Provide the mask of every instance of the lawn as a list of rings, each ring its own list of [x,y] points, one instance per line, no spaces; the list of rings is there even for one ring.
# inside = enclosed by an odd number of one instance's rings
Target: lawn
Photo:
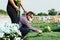
[[[60,40],[60,23],[57,23],[53,24],[52,22],[48,23],[49,22],[46,23],[41,20],[34,20],[31,24],[33,27],[43,30],[43,33],[41,34],[39,34],[35,32],[30,31],[30,33],[29,33],[25,36],[24,40]],[[49,32],[45,29],[48,25],[51,29],[51,31]]]
[[[24,40],[60,40],[60,32],[47,32],[40,34],[38,34],[33,32],[31,33],[30,33],[26,36]]]

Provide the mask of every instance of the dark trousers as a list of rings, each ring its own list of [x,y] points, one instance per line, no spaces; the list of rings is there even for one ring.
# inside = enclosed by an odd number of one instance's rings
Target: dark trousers
[[[22,39],[31,31],[29,30],[31,29],[22,27],[18,30],[20,30],[22,35]]]
[[[7,8],[7,12],[9,16],[11,19],[12,23],[19,23],[19,19],[17,11],[11,6],[8,5]]]

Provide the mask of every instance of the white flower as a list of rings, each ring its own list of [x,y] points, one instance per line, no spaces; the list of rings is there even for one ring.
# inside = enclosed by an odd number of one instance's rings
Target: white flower
[[[18,29],[20,28],[19,24],[14,23],[12,24],[5,23],[3,27],[0,28],[0,32],[3,32],[7,34],[10,34],[10,32],[15,33],[19,33],[17,34],[21,35],[20,31]]]
[[[1,39],[4,35],[4,33],[0,33],[0,37]]]
[[[20,28],[19,24],[13,23],[15,24],[11,24],[10,27],[13,27],[19,29]]]
[[[9,27],[5,27],[3,30],[4,33],[9,34],[10,34],[10,28]]]
[[[15,27],[12,27],[11,30],[13,33],[18,33],[21,37],[21,32]]]
[[[4,25],[4,27],[2,29],[4,33],[9,34],[10,34],[10,25],[9,24],[5,22]]]

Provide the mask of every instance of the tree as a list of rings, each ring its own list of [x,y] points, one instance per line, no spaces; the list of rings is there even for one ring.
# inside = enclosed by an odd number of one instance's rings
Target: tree
[[[57,15],[57,11],[54,10],[56,9],[50,9],[52,10],[48,10],[48,14],[51,15]]]
[[[38,16],[47,16],[48,14],[41,12],[36,15]]]
[[[57,14],[60,15],[60,12]]]
[[[0,14],[6,14],[8,13],[4,10],[0,10]]]
[[[23,12],[22,15],[25,16],[26,14],[27,13]],[[34,13],[33,15],[35,16],[37,14]]]

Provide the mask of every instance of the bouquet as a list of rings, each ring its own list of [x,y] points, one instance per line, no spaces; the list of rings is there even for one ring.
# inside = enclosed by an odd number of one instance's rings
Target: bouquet
[[[20,10],[20,6],[21,0],[16,0],[14,1],[18,4],[17,5],[19,8]],[[18,15],[17,14],[18,18],[20,15],[20,11],[17,11]]]
[[[17,29],[19,29],[19,25],[17,24],[9,24],[5,23],[4,26],[0,27],[0,40],[20,40],[21,36],[21,32]]]

